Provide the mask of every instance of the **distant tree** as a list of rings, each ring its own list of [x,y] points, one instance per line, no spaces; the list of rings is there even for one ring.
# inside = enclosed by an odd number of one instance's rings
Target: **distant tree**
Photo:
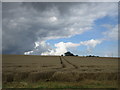
[[[75,55],[70,52],[66,52],[65,55],[66,56],[73,56]]]
[[[92,57],[92,55],[87,56],[90,57]]]
[[[78,56],[77,54],[76,56]]]
[[[92,57],[92,55],[87,55],[89,56],[85,56],[88,57]]]
[[[91,55],[89,55],[87,56],[85,57],[98,57],[100,56]]]

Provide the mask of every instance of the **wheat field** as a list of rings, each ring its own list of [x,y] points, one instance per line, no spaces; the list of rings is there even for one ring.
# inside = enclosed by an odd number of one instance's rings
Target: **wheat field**
[[[30,86],[32,86],[31,88],[63,88],[61,87],[70,88],[82,88],[86,87],[88,88],[92,87],[88,85],[93,85],[92,89],[93,88],[99,87],[101,88],[102,87],[107,88],[105,87],[113,88],[117,88],[118,68],[118,58],[102,57],[90,57],[70,56],[48,56],[28,55],[3,55],[2,58],[2,76],[3,88],[26,88],[24,87],[30,88]],[[100,84],[100,85],[102,86],[96,86]],[[64,85],[62,84],[59,83],[64,83]],[[102,82],[104,85],[101,85]],[[49,85],[50,83],[51,87]],[[42,83],[40,84],[37,83]],[[63,85],[61,86],[58,85]]]

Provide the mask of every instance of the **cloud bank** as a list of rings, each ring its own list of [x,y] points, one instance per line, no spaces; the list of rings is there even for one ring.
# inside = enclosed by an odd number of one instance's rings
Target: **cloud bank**
[[[94,25],[94,21],[98,19],[106,16],[113,17],[118,14],[117,13],[117,3],[93,3],[95,2],[89,3],[82,3],[76,2],[78,3],[70,2],[62,2],[57,3],[51,2],[52,3],[44,2],[26,2],[22,3],[18,2],[10,2],[12,3],[7,2],[3,2],[2,9],[3,7],[3,23],[2,21],[3,27],[2,35],[3,39],[2,48],[3,54],[23,54],[28,52],[29,54],[35,52],[34,54],[44,54],[44,52],[50,52],[48,53],[56,52],[56,54],[60,54],[61,52],[67,50],[65,49],[71,46],[76,47],[77,47],[76,44],[72,43],[67,43],[61,42],[57,44],[55,44],[56,49],[52,51],[49,50],[51,50],[51,46],[46,43],[47,40],[54,39],[63,38],[67,38],[71,37],[75,35],[84,33],[92,29]],[[92,44],[87,42],[80,43],[82,44],[90,46]],[[64,49],[61,48],[60,45],[64,45]],[[58,50],[62,50],[59,53]],[[96,44],[92,45],[95,46]]]
[[[77,43],[67,42],[68,43],[61,42],[57,43],[53,46],[55,46],[55,48],[46,47],[47,44],[44,43],[42,46],[44,46],[44,47],[49,49],[45,51],[47,52],[40,53],[42,54],[40,55],[61,55],[70,50],[79,46],[84,45],[82,46],[87,46],[87,49],[89,53],[91,52],[93,48],[96,48],[94,47],[102,42],[102,40],[98,40],[90,39],[92,40],[84,41],[79,42],[81,43]],[[25,52],[25,55],[33,55],[37,52],[38,53],[37,51],[41,51],[40,50],[39,48],[35,48],[33,51]],[[38,44],[37,46],[39,47]]]

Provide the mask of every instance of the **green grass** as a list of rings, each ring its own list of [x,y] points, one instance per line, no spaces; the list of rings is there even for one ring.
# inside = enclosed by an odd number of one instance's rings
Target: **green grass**
[[[117,83],[114,79],[114,81],[102,81],[88,80],[83,80],[85,81],[75,82],[52,82],[54,81],[50,82],[42,82],[44,81],[40,82],[41,81],[33,83],[23,81],[19,82],[11,82],[3,84],[3,88],[117,88]]]

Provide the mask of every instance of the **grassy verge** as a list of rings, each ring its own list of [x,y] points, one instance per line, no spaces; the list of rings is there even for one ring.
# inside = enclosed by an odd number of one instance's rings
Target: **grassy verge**
[[[41,81],[43,82],[39,81],[34,83],[22,81],[20,82],[11,82],[3,84],[3,88],[117,88],[117,82],[115,80],[111,81],[102,81],[88,80],[83,80],[85,81],[75,82],[52,82],[54,81],[49,82],[45,82]]]

